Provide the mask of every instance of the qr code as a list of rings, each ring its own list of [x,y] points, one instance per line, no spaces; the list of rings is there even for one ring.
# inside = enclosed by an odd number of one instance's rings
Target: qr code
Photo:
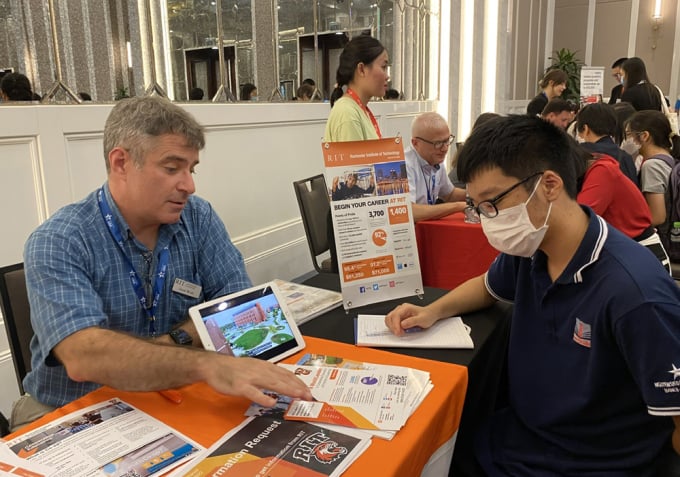
[[[387,379],[387,384],[389,385],[393,385],[406,386],[407,384],[407,376],[401,375],[396,375],[388,374]]]

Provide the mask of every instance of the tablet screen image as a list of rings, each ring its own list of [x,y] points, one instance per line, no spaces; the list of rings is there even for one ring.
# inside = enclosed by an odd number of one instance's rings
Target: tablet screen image
[[[189,313],[196,327],[204,348],[228,355],[239,357],[253,357],[266,360],[277,361],[296,352],[304,347],[304,342],[290,312],[286,308],[285,301],[279,299],[275,285],[269,283],[240,292],[216,299],[191,308]]]

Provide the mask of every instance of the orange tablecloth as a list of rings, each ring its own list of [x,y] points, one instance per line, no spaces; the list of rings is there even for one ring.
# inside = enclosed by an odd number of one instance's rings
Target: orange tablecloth
[[[310,337],[305,337],[307,344],[305,351],[291,357],[285,361],[293,364],[306,352],[338,356],[359,361],[410,367],[430,372],[434,388],[392,441],[375,438],[367,450],[345,473],[346,477],[385,476],[418,476],[432,453],[453,436],[459,425],[467,384],[467,369],[462,366],[417,358]],[[183,401],[179,404],[173,404],[155,392],[125,392],[106,387],[101,388],[45,416],[34,423],[7,437],[9,439],[82,408],[116,397],[155,417],[207,447],[245,419],[244,414],[249,404],[246,400],[218,394],[202,382],[182,388]]]
[[[416,223],[416,237],[423,283],[426,286],[447,289],[452,289],[469,279],[479,275],[485,272],[498,253],[488,242],[483,232],[480,224],[464,223],[464,213],[457,213],[435,220],[420,221]]]

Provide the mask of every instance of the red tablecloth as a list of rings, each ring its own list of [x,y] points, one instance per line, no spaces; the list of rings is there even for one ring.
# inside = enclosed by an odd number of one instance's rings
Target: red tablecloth
[[[498,253],[488,242],[483,232],[480,224],[464,223],[464,214],[460,212],[440,219],[416,222],[416,236],[423,282],[425,286],[447,289],[452,289],[469,279],[479,275],[485,272]]]

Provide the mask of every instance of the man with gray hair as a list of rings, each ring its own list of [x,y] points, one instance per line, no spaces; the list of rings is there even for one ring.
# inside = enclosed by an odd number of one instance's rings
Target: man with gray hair
[[[205,139],[202,127],[185,110],[161,97],[144,97],[122,100],[112,109],[104,128],[104,152],[108,181],[81,201],[60,209],[32,233],[25,246],[24,260],[32,323],[35,333],[31,343],[32,367],[23,384],[28,393],[14,404],[11,423],[14,429],[103,385],[126,391],[148,391],[163,390],[202,381],[221,393],[239,396],[266,405],[273,405],[275,400],[262,393],[263,388],[291,396],[312,399],[309,389],[293,374],[264,360],[231,357],[201,349],[198,334],[186,314],[190,306],[251,286],[241,254],[232,243],[224,225],[209,203],[193,195],[195,188],[193,177]]]
[[[465,209],[465,190],[461,188],[455,188],[448,177],[445,169],[442,164],[455,138],[451,133],[445,119],[440,115],[434,112],[426,112],[413,119],[412,128],[411,147],[405,151],[405,160],[409,186],[409,192],[415,221],[440,218]]]

